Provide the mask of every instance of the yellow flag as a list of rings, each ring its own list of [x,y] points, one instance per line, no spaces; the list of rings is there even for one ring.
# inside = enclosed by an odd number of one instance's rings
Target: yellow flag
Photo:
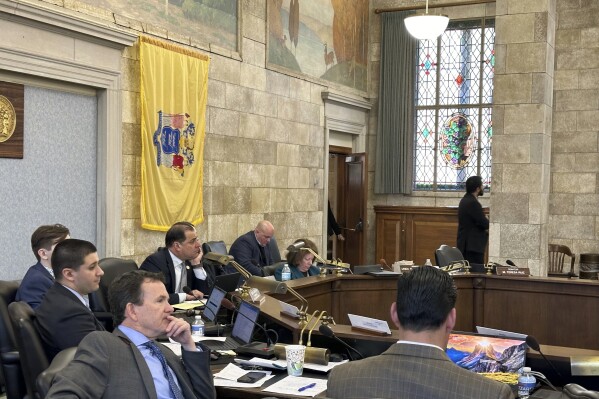
[[[166,231],[176,221],[187,221],[197,225],[203,221],[203,150],[204,146],[209,57],[200,53],[147,37],[140,37],[141,106],[142,163],[141,174],[141,217],[142,227],[149,230]]]

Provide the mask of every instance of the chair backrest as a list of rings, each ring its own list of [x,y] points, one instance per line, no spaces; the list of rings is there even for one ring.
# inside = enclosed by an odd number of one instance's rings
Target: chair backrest
[[[443,244],[435,251],[435,258],[437,266],[442,267],[447,266],[453,262],[457,261],[464,260],[464,256],[459,249]]]
[[[10,318],[8,310],[8,304],[14,302],[19,285],[19,282],[9,281],[0,281],[0,361],[4,378],[4,384],[6,388],[7,399],[21,399],[27,394],[23,377],[13,324]]]
[[[569,272],[573,273],[574,266],[575,260],[575,255],[571,252],[570,248],[564,245],[552,244],[548,244],[548,274],[564,274],[564,265],[566,256],[570,257],[570,268]]]
[[[36,316],[32,308],[25,302],[13,302],[8,307],[10,316],[15,328],[15,334],[25,381],[29,398],[42,398],[37,394],[36,381],[37,377],[50,365],[38,332],[34,325],[34,321]]]
[[[265,277],[272,276],[274,275],[277,268],[282,267],[282,265],[286,262],[278,262],[272,265],[264,266],[263,265],[262,269]]]
[[[229,254],[228,253],[227,248],[224,242],[225,241],[208,241],[202,244],[202,249],[204,253],[212,252],[215,253],[225,255]]]
[[[586,389],[581,386],[576,384],[571,383],[563,386],[563,392],[567,398],[572,399],[599,399],[599,392],[595,391],[591,391]]]
[[[130,271],[136,270],[139,268],[134,260],[111,257],[104,258],[99,261],[100,266],[104,272],[104,275],[102,276],[96,296],[102,307],[109,313],[110,309],[108,301],[108,290],[114,279],[123,274]]]
[[[63,350],[56,355],[47,369],[42,372],[37,378],[36,383],[37,391],[41,398],[45,398],[57,373],[66,367],[73,359],[76,353],[77,347],[72,347]]]

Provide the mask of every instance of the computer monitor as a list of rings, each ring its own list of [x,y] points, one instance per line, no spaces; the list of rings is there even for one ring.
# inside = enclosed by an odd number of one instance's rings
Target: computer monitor
[[[203,316],[207,321],[214,322],[219,311],[221,304],[222,300],[225,296],[226,292],[218,287],[215,286],[212,291],[210,296],[206,304],[203,312]]]
[[[242,344],[247,344],[251,342],[254,329],[260,311],[258,307],[252,305],[247,302],[242,301],[239,306],[238,314],[235,321],[231,334],[231,337]]]
[[[454,332],[450,334],[446,352],[448,356],[454,363],[463,368],[486,376],[493,379],[503,381],[510,383],[517,383],[517,371],[525,365],[527,346],[524,339],[520,339],[492,336],[461,332]]]

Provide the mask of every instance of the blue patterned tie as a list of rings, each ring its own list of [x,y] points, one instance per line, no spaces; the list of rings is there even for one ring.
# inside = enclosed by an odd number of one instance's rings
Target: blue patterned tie
[[[146,348],[150,350],[150,353],[159,360],[162,366],[165,378],[167,378],[170,388],[173,394],[176,399],[185,399],[170,371],[165,358],[162,352],[158,346],[152,341],[149,341],[143,344]]]

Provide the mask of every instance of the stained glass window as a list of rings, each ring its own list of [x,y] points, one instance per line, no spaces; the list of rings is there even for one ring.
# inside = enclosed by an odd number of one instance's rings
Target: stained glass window
[[[414,179],[414,190],[439,191],[463,190],[466,179],[473,175],[481,175],[485,187],[490,188],[491,176],[492,108],[493,80],[495,59],[494,52],[494,18],[462,21],[451,21],[447,30],[436,40],[423,40],[419,42],[415,104]]]

